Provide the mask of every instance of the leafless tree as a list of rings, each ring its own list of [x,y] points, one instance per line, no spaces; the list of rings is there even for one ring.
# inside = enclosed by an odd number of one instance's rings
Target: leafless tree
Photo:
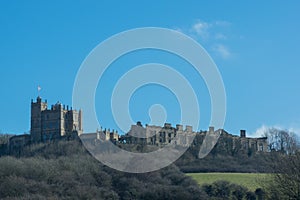
[[[274,172],[271,176],[266,186],[266,191],[270,194],[268,195],[270,199],[296,199],[300,200],[300,153],[299,151],[289,155],[283,154],[277,154],[277,162],[273,162],[273,168]]]
[[[297,148],[297,139],[296,134],[287,130],[284,130],[272,127],[272,128],[267,129],[264,134],[264,136],[268,137],[268,146],[270,151],[277,151],[288,154],[293,154],[296,152]]]

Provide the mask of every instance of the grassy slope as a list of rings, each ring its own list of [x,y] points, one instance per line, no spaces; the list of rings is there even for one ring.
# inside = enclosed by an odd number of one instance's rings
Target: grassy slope
[[[229,181],[229,182],[244,186],[251,190],[251,191],[255,191],[255,189],[262,187],[261,183],[269,176],[267,174],[257,173],[188,173],[187,175],[192,177],[195,181],[196,180],[199,185],[208,184],[210,184],[216,181],[220,180]]]

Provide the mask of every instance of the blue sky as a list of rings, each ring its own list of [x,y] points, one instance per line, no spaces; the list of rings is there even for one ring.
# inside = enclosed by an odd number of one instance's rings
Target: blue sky
[[[126,30],[141,27],[161,27],[174,29],[183,32],[198,41],[209,53],[217,65],[224,81],[227,98],[227,115],[224,128],[233,133],[238,133],[239,129],[244,129],[253,134],[262,127],[269,126],[277,126],[298,132],[300,128],[300,86],[299,82],[300,68],[299,54],[300,50],[300,3],[296,1],[265,1],[247,2],[191,1],[187,2],[157,1],[142,2],[138,1],[88,1],[51,1],[46,2],[38,1],[21,1],[17,2],[1,1],[0,6],[0,87],[1,101],[0,132],[5,133],[14,133],[19,134],[30,130],[30,100],[36,98],[38,84],[42,87],[41,96],[51,104],[59,101],[71,106],[73,85],[77,72],[84,59],[99,43],[113,35]],[[119,77],[132,65],[140,64],[153,61],[173,65],[185,64],[173,56],[144,51],[118,60],[117,65],[126,67],[121,70],[116,66],[107,71],[103,80],[99,85],[97,90],[96,99],[101,99],[100,103],[96,104],[97,112],[103,127],[117,128],[111,116],[110,105],[110,90]],[[145,124],[149,120],[147,111],[150,105],[161,100],[168,114],[168,120],[174,124],[179,120],[178,103],[172,94],[160,87],[153,86],[136,91],[131,100],[130,109],[134,120],[141,120]],[[193,72],[188,69],[185,72],[201,97],[201,118],[204,122],[200,125],[200,129],[206,129],[209,124],[209,97],[201,77],[193,76]],[[150,94],[156,92],[156,96]]]

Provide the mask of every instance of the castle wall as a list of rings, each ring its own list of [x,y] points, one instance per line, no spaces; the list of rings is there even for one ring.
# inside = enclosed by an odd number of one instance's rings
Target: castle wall
[[[208,131],[195,132],[192,130],[192,126],[186,126],[185,131],[182,125],[176,125],[176,128],[172,127],[171,124],[167,123],[162,127],[159,126],[147,125],[144,129],[139,122],[139,124],[131,126],[131,130],[123,136],[121,136],[122,140],[129,144],[144,144],[162,146],[169,144],[184,146],[188,146],[193,144],[193,141],[196,135],[201,135],[203,139],[200,141],[196,141],[197,145],[201,145],[205,137],[206,139],[206,145],[214,146],[215,142],[218,138],[223,142],[222,147],[223,148],[231,151],[234,150],[240,150],[257,152],[261,151],[263,152],[267,151],[267,138],[252,138],[246,137],[246,131],[244,130],[241,131],[241,137],[227,133],[226,131],[222,129],[214,130],[214,127],[209,127]],[[145,136],[146,134],[146,138],[139,138],[133,136]]]
[[[61,126],[61,114],[62,116],[61,110],[46,110],[41,113],[42,117],[42,129],[41,127],[42,140],[45,141],[53,139],[58,138],[63,134],[60,134],[64,131]]]

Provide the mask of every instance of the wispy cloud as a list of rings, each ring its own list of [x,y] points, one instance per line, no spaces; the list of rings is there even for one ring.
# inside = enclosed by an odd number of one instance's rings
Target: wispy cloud
[[[286,130],[295,134],[299,139],[300,135],[300,128],[296,127],[287,127],[279,125],[267,126],[269,125],[263,125],[257,129],[254,133],[250,133],[250,136],[255,137],[259,137],[264,136],[267,131],[271,128],[274,128],[282,130]]]
[[[210,35],[209,29],[211,26],[212,25],[206,22],[200,21],[199,21],[192,26],[192,31],[196,33],[196,35],[201,37],[203,39],[207,39],[211,36]]]
[[[191,27],[186,30],[181,28],[179,30],[182,32],[186,33],[192,37],[197,40],[202,44],[205,44],[206,48],[210,50],[217,56],[221,57],[222,59],[226,59],[231,58],[233,54],[228,46],[224,44],[226,39],[227,43],[228,41],[229,35],[229,31],[228,31],[232,25],[230,22],[226,21],[215,21],[209,22],[202,20],[198,19],[195,23],[190,26]]]
[[[224,59],[227,59],[231,57],[232,55],[232,54],[228,47],[222,44],[217,44],[213,46],[212,49],[213,51],[219,55]]]
[[[250,136],[253,137],[260,137],[264,136],[266,132],[267,132],[270,127],[271,129],[271,127],[264,125],[263,125],[257,129],[254,133],[250,133]]]
[[[228,37],[225,32],[230,28],[231,24],[231,23],[226,21],[222,21],[206,22],[202,20],[197,20],[191,27],[190,29],[190,33],[196,35],[197,38],[198,36],[198,39],[211,40],[224,40],[228,38]]]

